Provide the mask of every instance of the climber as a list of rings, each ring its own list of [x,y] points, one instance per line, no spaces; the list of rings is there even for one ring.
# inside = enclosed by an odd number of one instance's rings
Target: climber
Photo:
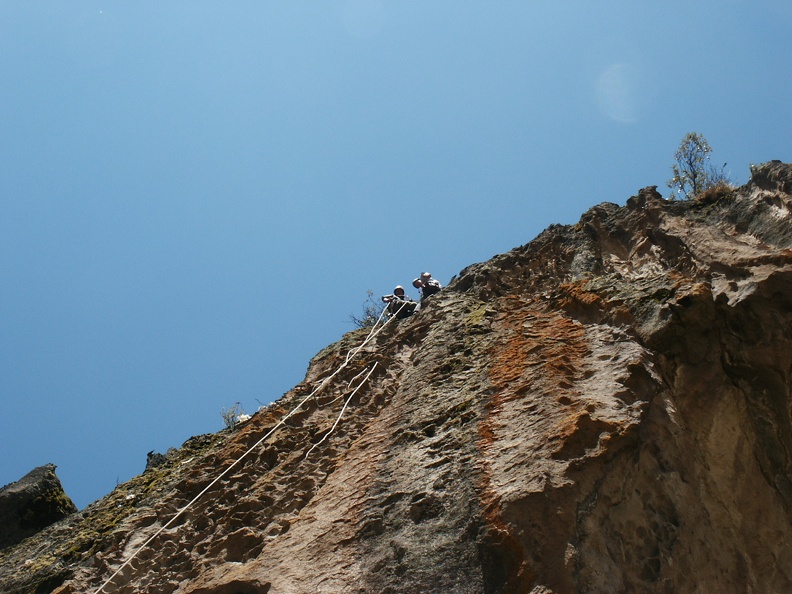
[[[434,280],[429,272],[423,272],[420,277],[415,279],[412,283],[414,287],[418,288],[421,294],[420,305],[422,308],[427,298],[443,289],[441,285],[435,278]]]
[[[405,294],[404,288],[398,284],[394,289],[393,294],[382,296],[382,301],[388,303],[387,312],[390,317],[395,317],[400,320],[408,317],[413,314],[418,304]]]

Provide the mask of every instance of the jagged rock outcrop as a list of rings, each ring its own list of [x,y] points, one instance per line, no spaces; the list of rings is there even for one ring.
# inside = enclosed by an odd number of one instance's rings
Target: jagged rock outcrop
[[[65,493],[55,471],[56,467],[53,463],[35,468],[20,480],[0,488],[0,549],[12,546],[77,510],[76,506]]]
[[[533,592],[784,592],[792,590],[792,419],[790,393],[792,351],[792,167],[775,161],[756,168],[747,186],[689,202],[667,202],[651,187],[619,206],[605,203],[587,211],[576,226],[552,226],[529,244],[466,269],[417,316],[387,326],[352,359],[347,355],[365,339],[367,330],[353,331],[312,359],[304,382],[234,431],[195,438],[110,495],[0,555],[0,583],[4,592],[120,592],[227,594],[370,592]],[[213,485],[212,481],[278,425],[301,402],[300,409]],[[104,582],[132,556],[111,582]]]

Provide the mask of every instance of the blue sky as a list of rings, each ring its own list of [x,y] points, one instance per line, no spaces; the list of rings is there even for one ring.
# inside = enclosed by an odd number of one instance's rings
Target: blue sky
[[[311,356],[352,328],[348,315],[360,312],[368,288],[380,295],[428,270],[444,283],[466,266],[528,242],[551,223],[573,223],[590,207],[606,200],[622,204],[644,186],[655,185],[665,194],[674,152],[687,131],[702,132],[738,184],[746,182],[749,164],[775,159],[792,162],[792,4],[785,0],[666,2],[589,1],[435,2],[360,0],[317,2],[153,2],[0,0],[0,450],[0,485],[15,481],[37,465],[54,462],[67,492],[81,508],[144,469],[147,451],[177,447],[190,436],[222,429],[221,410],[239,401],[248,412],[277,398],[302,379]]]

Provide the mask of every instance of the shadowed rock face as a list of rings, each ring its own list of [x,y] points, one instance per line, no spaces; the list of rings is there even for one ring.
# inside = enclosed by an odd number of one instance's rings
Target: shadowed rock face
[[[55,473],[55,465],[50,464],[36,468],[19,480],[0,489],[0,549],[12,546],[68,515],[76,511],[76,507],[64,492],[61,484]]]
[[[604,203],[585,213],[577,225],[551,227],[529,244],[465,270],[418,315],[385,328],[276,431],[139,552],[103,591],[221,594],[332,592],[782,592],[792,590],[792,561],[787,544],[792,536],[792,425],[789,393],[792,349],[792,167],[774,161],[755,169],[751,183],[731,193],[693,202],[666,202],[650,187],[620,206]],[[0,555],[0,583],[4,592],[90,592],[101,586],[120,565],[347,360],[368,332],[358,329],[312,359],[305,381],[235,431],[193,438],[166,459],[91,506]],[[351,391],[370,372],[334,430],[328,435]]]

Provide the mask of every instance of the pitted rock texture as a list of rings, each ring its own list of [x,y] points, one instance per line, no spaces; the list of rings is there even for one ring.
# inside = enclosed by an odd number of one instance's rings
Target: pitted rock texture
[[[466,269],[417,316],[387,326],[350,359],[369,331],[358,330],[317,354],[301,384],[234,431],[196,438],[105,498],[0,555],[0,583],[4,592],[93,592],[145,544],[102,591],[210,594],[316,593],[781,592],[792,591],[792,421],[790,387],[792,355],[792,167],[775,161],[755,169],[747,186],[689,202],[667,202],[651,187],[619,206],[603,203],[584,214],[577,226],[552,226],[529,244]],[[157,532],[275,426],[275,431],[156,537]]]

